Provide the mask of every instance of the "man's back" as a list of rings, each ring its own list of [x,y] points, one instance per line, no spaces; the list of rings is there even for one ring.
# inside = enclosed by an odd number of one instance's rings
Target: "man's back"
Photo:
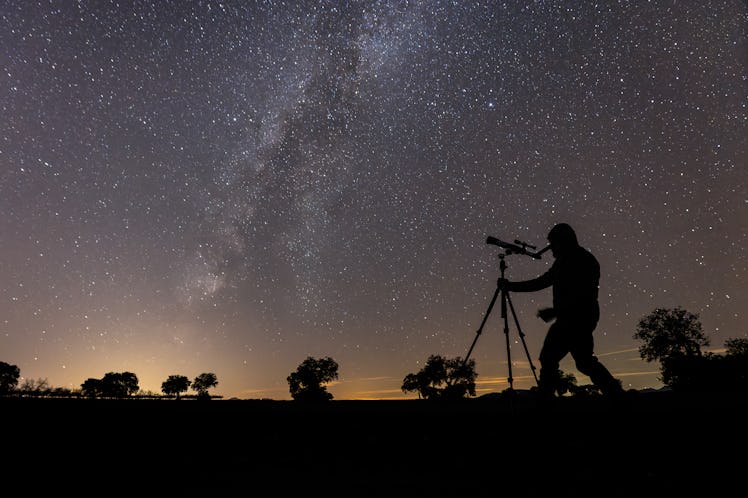
[[[599,288],[600,268],[598,261],[589,251],[581,246],[577,246],[556,260],[549,271],[553,278],[553,306],[559,318],[590,318],[597,321],[599,317],[598,292]]]

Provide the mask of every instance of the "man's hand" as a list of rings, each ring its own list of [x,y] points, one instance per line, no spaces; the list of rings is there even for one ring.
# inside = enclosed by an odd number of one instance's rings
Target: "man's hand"
[[[554,309],[552,308],[542,308],[538,310],[537,315],[539,317],[545,322],[549,322],[556,318],[556,313]]]

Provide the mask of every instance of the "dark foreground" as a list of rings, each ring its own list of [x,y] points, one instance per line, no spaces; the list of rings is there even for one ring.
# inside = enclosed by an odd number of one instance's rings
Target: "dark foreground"
[[[531,399],[473,399],[451,405],[426,401],[337,401],[311,406],[288,401],[220,400],[128,400],[0,399],[4,435],[2,453],[4,496],[54,496],[58,495],[211,497],[258,496],[377,496],[532,497],[536,496],[659,497],[742,494],[746,487],[748,397],[722,394],[677,396],[672,393],[648,393],[620,405],[597,399],[587,401],[564,399],[548,410],[535,405]]]

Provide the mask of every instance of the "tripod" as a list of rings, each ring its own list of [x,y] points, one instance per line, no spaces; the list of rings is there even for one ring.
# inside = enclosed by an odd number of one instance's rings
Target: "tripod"
[[[508,372],[509,391],[513,393],[513,381],[508,317],[507,314],[507,304],[511,311],[516,328],[525,350],[536,385],[538,384],[538,378],[536,374],[536,368],[533,364],[525,340],[525,335],[522,331],[508,291],[497,284],[497,287],[495,291],[475,337],[462,365],[466,364],[473,350],[499,295],[501,295],[501,316],[503,319],[503,331],[505,336]],[[505,259],[505,254],[511,254],[511,252],[499,253],[501,278],[503,280],[507,266]]]

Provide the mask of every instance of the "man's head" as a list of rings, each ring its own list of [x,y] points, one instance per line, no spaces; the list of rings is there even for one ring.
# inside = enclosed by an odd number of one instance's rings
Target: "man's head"
[[[578,241],[575,233],[571,226],[565,223],[558,223],[549,232],[547,238],[550,243],[553,256],[555,259],[571,250],[579,246]]]

